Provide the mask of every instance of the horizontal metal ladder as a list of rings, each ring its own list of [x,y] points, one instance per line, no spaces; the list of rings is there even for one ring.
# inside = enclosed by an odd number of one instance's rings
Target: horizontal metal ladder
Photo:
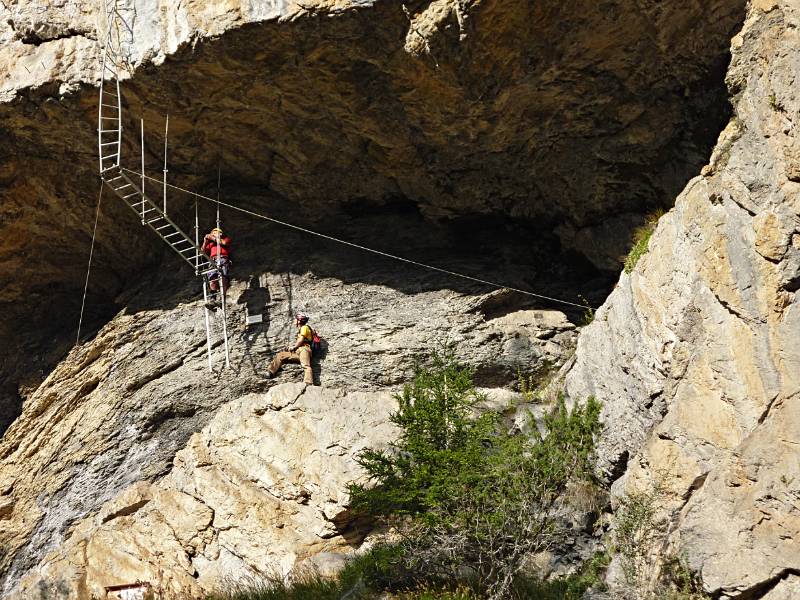
[[[118,165],[107,169],[102,174],[103,179],[114,192],[121,199],[163,240],[200,275],[217,268],[194,242],[154,203],[145,195],[141,189]]]

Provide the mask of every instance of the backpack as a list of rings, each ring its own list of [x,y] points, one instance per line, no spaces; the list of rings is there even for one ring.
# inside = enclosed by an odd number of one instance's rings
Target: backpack
[[[311,328],[311,332],[312,336],[310,343],[311,350],[312,354],[316,353],[321,349],[321,345],[322,339],[317,333],[315,329]]]

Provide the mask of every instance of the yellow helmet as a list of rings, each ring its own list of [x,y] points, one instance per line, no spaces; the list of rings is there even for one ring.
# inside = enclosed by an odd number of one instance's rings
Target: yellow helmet
[[[216,227],[211,230],[212,235],[214,233],[218,233],[222,236],[223,232],[221,228]]]

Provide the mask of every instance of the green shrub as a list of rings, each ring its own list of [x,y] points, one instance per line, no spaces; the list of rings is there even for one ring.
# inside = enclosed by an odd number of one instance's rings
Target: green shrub
[[[543,436],[536,427],[532,436],[513,435],[503,429],[499,413],[487,412],[472,418],[474,405],[482,399],[474,387],[471,370],[458,364],[451,355],[433,355],[430,367],[417,367],[414,379],[397,397],[398,409],[390,418],[400,429],[399,439],[386,450],[366,450],[358,459],[375,485],[370,488],[359,485],[350,486],[352,506],[380,517],[401,514],[411,516],[411,524],[403,533],[403,570],[418,582],[438,585],[476,578],[480,592],[491,598],[507,597],[527,555],[550,548],[561,534],[555,514],[571,481],[592,479],[594,439],[599,430],[599,403],[590,398],[585,405],[568,410],[562,398],[542,422]]]
[[[278,577],[266,577],[259,581],[237,586],[226,592],[209,595],[206,600],[369,600],[379,597],[390,598],[394,600],[480,600],[485,597],[479,582],[475,579],[458,582],[418,583],[412,584],[401,574],[400,579],[394,579],[402,552],[400,546],[382,545],[352,559],[333,581],[310,574],[294,579],[290,584]],[[515,600],[579,600],[588,588],[600,585],[602,573],[608,565],[608,555],[599,554],[584,564],[578,573],[548,581],[543,581],[523,575],[516,575],[508,595]],[[695,596],[676,596],[670,596],[668,600],[695,600]],[[388,594],[384,590],[395,590]]]
[[[644,587],[653,574],[654,565],[651,556],[658,542],[658,533],[655,521],[655,517],[660,505],[662,490],[660,485],[654,485],[651,489],[629,493],[621,498],[619,507],[616,512],[616,524],[612,538],[612,551],[619,556],[625,583],[630,587],[638,589]]]
[[[423,515],[447,502],[457,491],[479,483],[484,474],[474,468],[485,454],[484,441],[493,436],[499,416],[489,412],[476,419],[470,419],[471,409],[483,398],[473,387],[471,370],[461,367],[448,357],[434,354],[431,368],[417,367],[413,382],[405,386],[402,394],[395,396],[399,409],[390,416],[391,421],[401,429],[400,438],[387,450],[366,450],[359,456],[359,463],[378,485],[372,489],[357,485],[350,485],[351,505],[357,510],[364,510],[374,515],[406,514]]]
[[[561,578],[543,581],[528,577],[520,576],[514,581],[512,597],[520,599],[553,600],[580,600],[589,588],[603,588],[602,577],[610,561],[610,556],[605,553],[599,553],[586,562],[578,572]]]
[[[350,560],[338,576],[342,589],[346,591],[353,590],[360,585],[373,590],[397,589],[413,586],[414,582],[412,577],[404,569],[403,547],[385,544],[374,547],[368,552],[357,556]]]
[[[584,326],[591,324],[593,322],[595,315],[595,310],[589,303],[587,299],[584,296],[580,295],[578,297],[580,302],[584,307],[584,309],[581,320],[581,325]]]
[[[306,574],[287,582],[279,576],[265,577],[257,581],[233,585],[230,590],[220,592],[207,596],[207,600],[338,600],[341,596],[341,587],[338,581],[326,579],[314,574]]]
[[[517,371],[517,386],[520,394],[519,401],[526,403],[542,403],[546,401],[545,392],[557,377],[559,372],[559,367],[552,361],[545,359],[525,374],[519,369]]]
[[[659,219],[664,215],[664,211],[660,209],[647,216],[645,224],[634,231],[632,247],[624,261],[624,269],[625,273],[630,274],[633,270],[641,257],[647,253],[649,241],[654,231]]]
[[[665,509],[665,488],[662,479],[653,483],[649,488],[629,493],[622,497],[615,515],[616,524],[612,536],[611,552],[617,556],[622,570],[627,597],[643,600],[704,600],[710,597],[703,593],[700,585],[684,561],[674,553],[663,554],[663,533],[659,527],[658,514]]]

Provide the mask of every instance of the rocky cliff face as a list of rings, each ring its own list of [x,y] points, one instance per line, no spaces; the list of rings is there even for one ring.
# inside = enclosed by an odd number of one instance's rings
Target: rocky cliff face
[[[224,196],[258,210],[407,255],[483,275],[511,262],[505,282],[575,295],[594,291],[579,284],[617,266],[631,231],[653,207],[668,205],[687,179],[699,170],[727,114],[723,76],[729,41],[743,15],[743,0],[718,0],[708,3],[583,2],[549,7],[524,1],[369,1],[162,3],[128,0],[117,3],[133,34],[125,48],[131,73],[124,86],[127,165],[139,168],[138,119],[144,118],[146,168],[152,175],[162,170],[164,117],[170,115],[170,181],[209,192],[221,166]],[[99,50],[95,41],[103,20],[95,2],[6,1],[0,8],[0,104],[3,273],[3,337],[18,339],[27,360],[11,360],[0,375],[6,424],[70,344],[80,306],[85,263],[97,194],[95,124]],[[125,304],[125,294],[159,261],[161,249],[115,201],[104,204],[87,316],[92,327],[102,325]],[[189,229],[188,200],[175,194],[171,205]],[[298,255],[282,248],[259,259],[264,262]],[[44,308],[54,302],[62,308],[56,314]]]
[[[431,291],[408,295],[389,287],[314,277],[266,273],[248,287],[236,282],[230,293],[231,369],[223,369],[221,315],[213,319],[214,372],[208,372],[202,303],[166,293],[158,308],[137,308],[135,299],[90,342],[74,350],[31,396],[0,444],[0,534],[5,552],[2,558],[4,593],[27,597],[40,586],[88,598],[107,587],[143,580],[176,592],[214,590],[224,579],[274,571],[285,572],[320,553],[323,566],[356,549],[367,531],[346,510],[346,484],[358,476],[353,456],[361,448],[390,440],[387,414],[394,406],[390,391],[408,378],[415,358],[448,342],[457,343],[460,355],[475,366],[479,383],[496,389],[545,364],[560,365],[574,346],[575,328],[560,312],[505,310],[506,294],[486,295]],[[299,368],[288,367],[276,382],[265,378],[269,358],[291,338],[290,315],[303,306],[327,342],[314,367],[318,388],[277,384],[299,378]],[[244,329],[244,309],[264,317],[264,323]],[[508,396],[498,389],[500,402]]]
[[[225,200],[405,256],[574,300],[578,292],[605,298],[603,273],[616,268],[634,226],[685,188],[650,240],[648,254],[619,283],[591,325],[581,332],[565,391],[576,401],[595,394],[606,406],[601,464],[617,495],[660,485],[664,556],[682,554],[708,591],[720,597],[790,597],[797,586],[797,399],[800,394],[797,291],[800,266],[800,193],[797,7],[791,0],[684,2],[577,2],[551,6],[521,1],[331,2],[183,2],[174,6],[140,0],[122,3],[132,32],[124,90],[128,132],[145,118],[147,170],[160,171],[163,117],[170,113],[170,175],[174,183],[209,192],[221,165]],[[2,338],[14,344],[0,371],[5,424],[17,417],[0,442],[0,535],[3,593],[23,598],[43,588],[82,598],[139,578],[170,591],[198,594],[217,585],[221,576],[290,569],[307,561],[327,570],[360,544],[368,528],[348,514],[342,487],[359,474],[352,457],[363,445],[387,442],[391,391],[407,377],[415,358],[444,342],[457,342],[460,356],[475,366],[479,384],[504,397],[518,375],[565,362],[576,339],[575,327],[561,314],[514,295],[460,283],[223,212],[237,249],[231,307],[232,370],[220,370],[219,315],[215,325],[215,371],[208,373],[197,285],[114,200],[104,199],[88,302],[89,339],[53,368],[72,343],[97,192],[94,174],[98,11],[95,5],[15,0],[0,6],[0,135]],[[296,309],[308,310],[329,346],[315,367],[320,390],[265,382],[265,361],[292,335],[286,323]],[[189,230],[195,212],[187,197],[171,196],[170,212]],[[265,316],[263,325],[244,329],[244,306]],[[124,153],[137,167],[138,137],[130,135]],[[203,224],[213,221],[212,207],[200,206]],[[728,92],[735,111],[726,128]],[[730,46],[734,57],[723,85]]]
[[[224,404],[204,428],[193,435],[178,453],[168,474],[151,485],[145,479],[123,489],[86,518],[72,524],[57,552],[51,552],[25,577],[8,597],[28,598],[44,589],[80,597],[104,597],[106,587],[145,581],[161,594],[197,597],[218,588],[227,580],[273,572],[287,572],[292,568],[315,568],[323,572],[339,567],[369,530],[349,515],[346,506],[346,483],[359,477],[353,458],[357,451],[371,444],[388,442],[392,433],[387,414],[394,404],[387,393],[345,393],[297,384],[283,384],[264,394],[248,395]]]
[[[618,493],[663,486],[662,526],[669,551],[685,556],[708,592],[725,597],[791,597],[798,570],[798,475],[797,448],[800,423],[800,303],[797,296],[800,280],[800,180],[798,166],[800,103],[796,83],[800,62],[797,28],[800,10],[795,2],[753,1],[743,29],[732,41],[733,59],[727,76],[735,111],[702,175],[691,181],[651,238],[648,252],[630,275],[624,275],[593,323],[580,336],[575,364],[567,378],[567,390],[579,398],[592,393],[605,402],[608,433],[604,441],[605,468],[612,477],[626,473],[614,486]]]

